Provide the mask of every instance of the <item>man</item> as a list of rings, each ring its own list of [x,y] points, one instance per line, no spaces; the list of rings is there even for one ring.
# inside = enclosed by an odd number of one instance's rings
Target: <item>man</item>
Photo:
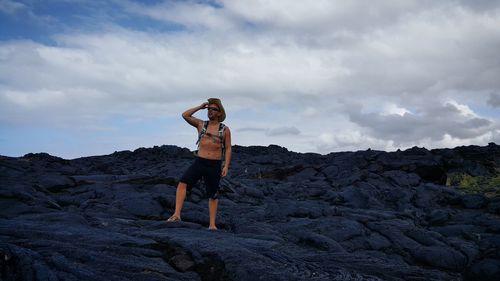
[[[224,108],[220,100],[211,97],[208,101],[197,107],[189,109],[182,114],[182,117],[191,125],[197,128],[199,137],[197,156],[194,162],[185,172],[181,178],[176,191],[176,200],[175,213],[166,221],[171,222],[181,221],[181,211],[186,195],[186,191],[187,187],[196,184],[197,181],[203,178],[205,185],[206,193],[209,198],[209,213],[210,219],[209,226],[209,230],[216,230],[216,218],[218,203],[218,198],[217,200],[220,178],[227,176],[229,164],[231,160],[231,136],[230,129],[222,123],[226,116]],[[203,121],[192,116],[196,112],[206,108],[209,121]]]

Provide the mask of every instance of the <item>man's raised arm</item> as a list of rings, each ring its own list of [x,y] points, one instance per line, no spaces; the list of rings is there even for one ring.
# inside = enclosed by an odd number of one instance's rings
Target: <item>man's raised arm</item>
[[[192,115],[198,111],[207,107],[208,103],[209,102],[205,102],[199,106],[189,109],[182,113],[182,117],[191,125],[197,128],[199,127],[202,122],[203,121],[199,119],[192,116]]]

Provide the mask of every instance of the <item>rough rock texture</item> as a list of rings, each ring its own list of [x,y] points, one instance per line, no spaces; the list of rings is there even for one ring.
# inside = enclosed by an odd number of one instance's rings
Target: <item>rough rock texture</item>
[[[500,238],[499,199],[478,195],[465,195],[455,188],[445,186],[447,174],[459,172],[475,176],[494,175],[500,166],[500,146],[491,144],[485,147],[472,146],[438,150],[415,148],[390,153],[370,150],[365,151],[333,153],[326,155],[292,153],[278,146],[260,147],[234,147],[230,176],[222,181],[223,196],[220,200],[217,232],[208,231],[207,201],[200,186],[190,188],[180,223],[164,223],[173,210],[178,179],[194,157],[189,150],[170,146],[119,152],[108,155],[67,160],[45,154],[29,154],[19,158],[0,157],[0,280],[329,280],[500,280]]]

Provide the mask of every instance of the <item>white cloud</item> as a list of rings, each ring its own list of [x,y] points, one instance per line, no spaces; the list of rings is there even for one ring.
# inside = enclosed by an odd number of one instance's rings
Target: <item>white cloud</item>
[[[382,109],[381,115],[390,115],[394,114],[402,116],[407,113],[411,113],[408,109],[401,107],[393,103],[385,103]]]
[[[24,109],[33,110],[31,109],[43,107],[52,106],[64,103],[65,95],[60,91],[54,91],[43,89],[35,93],[27,92],[6,91],[5,96],[11,103]]]

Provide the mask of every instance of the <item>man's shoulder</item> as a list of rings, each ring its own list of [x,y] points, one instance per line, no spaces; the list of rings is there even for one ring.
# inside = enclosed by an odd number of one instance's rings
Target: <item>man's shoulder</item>
[[[228,130],[229,130],[229,126],[225,125],[227,124],[221,123],[220,124],[220,128],[225,131]]]

